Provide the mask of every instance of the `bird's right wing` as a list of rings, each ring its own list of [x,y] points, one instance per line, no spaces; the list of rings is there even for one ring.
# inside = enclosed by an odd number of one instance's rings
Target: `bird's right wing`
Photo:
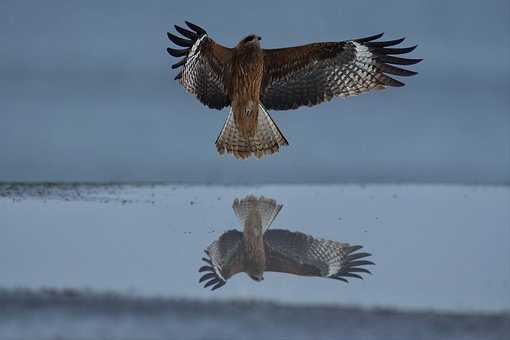
[[[326,277],[340,280],[347,282],[347,277],[363,278],[358,273],[371,273],[366,269],[359,266],[374,264],[370,261],[360,259],[370,256],[370,253],[355,252],[363,247],[359,246],[330,240],[318,239],[302,233],[275,229],[265,232],[264,239],[266,258],[266,271],[280,272],[306,276],[313,276]]]
[[[243,234],[237,230],[231,230],[222,234],[220,238],[207,247],[205,251],[207,258],[202,258],[207,264],[199,269],[199,272],[205,272],[205,274],[200,278],[199,283],[208,280],[203,288],[206,288],[213,285],[212,290],[222,287],[230,277],[244,270],[244,249]]]
[[[262,228],[262,232],[265,232],[270,226],[282,208],[284,206],[271,199],[262,196],[258,198],[252,195],[240,200],[236,198],[232,207],[242,226],[244,227],[247,222],[255,217],[259,220]]]
[[[220,109],[231,104],[227,92],[230,73],[230,62],[232,55],[231,49],[216,43],[213,39],[209,38],[206,31],[198,26],[186,21],[187,26],[192,30],[189,30],[175,25],[175,29],[187,39],[179,37],[171,33],[167,33],[169,39],[174,43],[179,46],[185,47],[185,49],[179,49],[167,48],[167,52],[172,56],[177,57],[185,57],[171,67],[173,68],[182,67],[175,79],[189,92],[197,97],[203,104],[215,109]]]

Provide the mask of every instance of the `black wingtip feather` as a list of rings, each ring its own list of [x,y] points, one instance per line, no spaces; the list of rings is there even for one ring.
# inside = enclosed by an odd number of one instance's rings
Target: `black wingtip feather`
[[[360,249],[363,247],[355,245],[348,248],[347,256],[343,260],[342,268],[338,272],[333,274],[329,276],[331,278],[348,282],[346,277],[351,278],[364,279],[361,275],[355,273],[362,273],[371,274],[371,272],[365,268],[361,268],[358,266],[369,265],[373,265],[374,263],[370,261],[366,260],[358,260],[372,255],[370,253],[362,252],[356,253],[355,251]]]
[[[385,74],[385,78],[386,82],[385,84],[386,86],[397,87],[402,87],[406,85],[404,83],[390,77],[386,75]]]
[[[374,41],[365,42],[365,44],[367,47],[371,47],[378,48],[387,47],[397,45],[401,43],[405,40],[405,37],[397,39],[393,40],[385,41],[372,42]]]
[[[183,36],[192,40],[195,40],[199,38],[199,37],[197,34],[197,33],[190,31],[177,25],[174,25],[176,31],[183,35]]]
[[[382,64],[378,67],[385,73],[386,73],[399,76],[412,76],[417,74],[417,72],[405,69],[400,68],[387,64]]]
[[[188,21],[185,21],[186,25],[191,29],[197,33],[201,36],[208,33],[204,30],[204,29]]]
[[[201,268],[200,266],[199,272],[209,271],[213,271],[214,270],[213,267],[209,266],[202,266]]]
[[[211,291],[213,291],[225,285],[227,283],[224,281],[220,281],[220,282],[216,284],[216,285],[211,288]]]
[[[206,258],[202,258],[203,261],[211,265],[209,266],[202,266],[199,270],[199,272],[207,272],[199,279],[199,283],[201,283],[205,281],[207,281],[204,287],[205,288],[206,288],[212,285],[216,285],[210,290],[215,290],[221,287],[226,284],[226,281],[221,278],[217,273],[215,270],[211,260]],[[208,250],[205,250],[205,253],[208,254]]]
[[[365,43],[381,38],[384,34],[384,32],[374,35],[358,39],[355,40],[356,42],[361,43]]]
[[[190,47],[193,45],[193,41],[192,40],[184,39],[173,34],[169,32],[167,32],[167,37],[168,35],[169,40],[176,44],[176,45],[184,47]]]
[[[363,273],[372,274],[370,271],[364,268],[349,268],[349,272],[359,272]]]
[[[188,58],[183,58],[183,59],[176,63],[171,66],[173,70],[174,69],[177,68],[185,64],[187,59]]]
[[[354,246],[350,246],[348,249],[348,252],[349,254],[354,252],[363,248],[363,246],[359,245],[352,245]]]
[[[343,273],[342,276],[345,277],[350,277],[354,278],[363,279],[363,277],[359,275],[351,273]]]
[[[422,61],[422,59],[401,58],[388,55],[379,55],[377,58],[379,61],[390,64],[401,65],[413,65],[418,63]]]
[[[175,69],[186,64],[186,61],[191,48],[197,41],[201,37],[206,34],[205,30],[198,26],[186,21],[186,24],[191,30],[175,25],[174,26],[177,32],[187,39],[180,37],[169,32],[167,34],[168,39],[178,46],[185,47],[184,49],[167,48],[167,53],[174,57],[185,57],[181,60],[176,63],[177,64],[172,65],[172,69]],[[174,80],[180,80],[183,76],[183,70],[175,76]]]
[[[204,281],[208,280],[212,278],[217,278],[216,274],[214,273],[208,273],[204,275],[199,279],[199,283],[200,283]]]
[[[355,261],[351,261],[346,264],[349,267],[355,267],[365,265],[374,265],[376,264],[371,261],[365,260],[359,260]]]
[[[394,55],[410,53],[416,49],[418,45],[414,45],[414,46],[403,48],[392,48],[376,47],[372,49],[378,54],[393,55]]]
[[[168,49],[167,47],[167,53],[172,56],[175,57],[180,57],[188,55],[189,49],[174,49],[169,47]]]
[[[206,288],[219,282],[221,282],[219,278],[215,278],[215,279],[208,281],[204,286],[204,288]]]
[[[373,41],[372,36],[354,41],[363,43],[375,57],[377,68],[382,74],[379,80],[383,86],[400,87],[405,85],[404,83],[392,78],[387,75],[393,75],[406,77],[416,75],[417,72],[397,67],[392,65],[413,65],[422,61],[423,59],[402,58],[393,56],[404,54],[414,51],[418,45],[400,48],[388,48],[388,47],[397,45],[403,42],[406,38],[402,38],[385,41]]]
[[[348,260],[346,261],[351,261],[362,258],[367,257],[372,255],[369,253],[363,252],[359,252],[361,253],[357,253],[350,255],[346,258]]]

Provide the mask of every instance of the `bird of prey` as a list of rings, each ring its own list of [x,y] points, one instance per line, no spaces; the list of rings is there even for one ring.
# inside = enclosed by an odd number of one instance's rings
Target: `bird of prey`
[[[200,278],[199,283],[206,281],[204,288],[212,286],[212,290],[222,287],[230,277],[243,271],[253,280],[261,282],[264,278],[264,272],[278,272],[306,276],[312,276],[330,278],[348,282],[347,278],[362,278],[358,273],[371,273],[362,265],[371,265],[375,263],[362,259],[372,254],[358,251],[362,246],[315,238],[307,234],[281,229],[268,230],[270,226],[282,207],[273,200],[263,197],[249,196],[241,200],[236,199],[233,204],[233,209],[238,218],[243,231],[231,230],[224,233],[204,250],[207,256],[201,259],[207,263],[198,270],[206,273]]]
[[[401,48],[391,47],[401,43],[405,38],[387,41],[377,41],[383,34],[338,42],[322,42],[287,48],[262,49],[259,36],[252,34],[245,37],[232,49],[215,42],[203,28],[186,21],[187,29],[175,25],[175,29],[185,38],[167,32],[169,40],[185,49],[168,48],[167,52],[173,57],[184,57],[171,67],[180,69],[175,79],[189,92],[197,97],[199,101],[211,108],[219,110],[230,105],[230,112],[216,141],[218,153],[232,153],[238,160],[253,156],[259,157],[277,152],[281,146],[289,144],[266,110],[289,110],[304,106],[313,106],[337,96],[344,97],[356,95],[374,89],[404,86],[402,82],[388,75],[411,76],[417,73],[394,65],[410,65],[418,63],[422,59],[409,59],[394,56],[413,51],[417,46]]]

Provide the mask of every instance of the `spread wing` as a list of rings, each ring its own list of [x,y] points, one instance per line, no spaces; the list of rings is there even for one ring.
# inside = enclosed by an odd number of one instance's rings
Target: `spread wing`
[[[413,51],[417,46],[402,48],[388,48],[402,42],[405,38],[389,41],[377,41],[383,34],[372,36],[351,41],[315,43],[297,47],[264,50],[264,74],[261,92],[261,100],[266,108],[282,110],[294,109],[304,105],[311,106],[330,100],[336,96],[348,96],[357,95],[373,89],[381,89],[387,86],[400,87],[403,83],[390,77],[389,75],[404,76],[416,75],[416,72],[397,67],[392,65],[412,65],[418,63],[422,59],[410,59],[395,57],[394,55],[404,54]]]
[[[208,264],[199,268],[199,272],[206,272],[200,279],[199,282],[207,281],[204,288],[214,285],[211,290],[217,289],[223,286],[230,277],[244,270],[244,249],[243,234],[239,231],[233,229],[222,234],[219,239],[213,242],[205,251],[207,258],[201,258]]]
[[[198,26],[185,21],[190,30],[175,25],[175,29],[186,38],[181,38],[171,33],[167,33],[169,39],[178,46],[186,47],[182,49],[167,48],[167,51],[172,57],[185,57],[171,67],[173,68],[179,68],[179,72],[175,79],[189,92],[197,97],[203,104],[216,109],[221,109],[230,104],[226,89],[230,71],[231,49],[216,43],[207,35],[206,31]]]
[[[372,254],[361,252],[356,252],[363,246],[352,246],[348,244],[335,241],[314,238],[311,236],[298,232],[293,232],[286,230],[273,229],[266,232],[264,236],[265,249],[266,253],[266,271],[279,272],[287,273],[305,276],[315,276],[332,278],[347,282],[346,277],[363,278],[358,273],[370,273],[367,269],[359,267],[365,265],[373,265],[373,262],[361,259],[369,256]]]

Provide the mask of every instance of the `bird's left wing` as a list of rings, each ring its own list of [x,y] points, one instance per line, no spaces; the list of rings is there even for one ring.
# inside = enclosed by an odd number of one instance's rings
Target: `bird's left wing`
[[[232,54],[231,49],[218,44],[208,36],[206,31],[198,26],[186,21],[187,26],[192,30],[189,30],[175,25],[176,30],[186,38],[181,38],[171,33],[167,33],[169,39],[178,46],[184,47],[184,49],[167,48],[167,52],[173,57],[185,57],[171,67],[176,68],[182,67],[175,79],[189,92],[197,97],[203,104],[215,109],[221,109],[226,106],[231,105],[227,93],[230,70],[230,62]]]
[[[202,266],[198,271],[206,273],[200,278],[199,283],[207,281],[204,287],[205,288],[212,286],[212,290],[222,287],[230,277],[244,270],[244,249],[243,234],[239,231],[233,229],[222,234],[220,238],[207,247],[205,251],[207,258],[201,258],[208,265]]]
[[[306,276],[311,276],[326,277],[340,280],[347,282],[347,277],[363,278],[358,273],[370,273],[367,269],[359,267],[365,265],[373,265],[373,262],[360,259],[370,256],[371,254],[357,251],[363,247],[359,246],[330,240],[318,239],[311,236],[298,232],[293,232],[286,230],[274,229],[266,232],[264,236],[264,241],[266,256],[266,271],[280,272]]]
[[[374,89],[381,89],[387,86],[400,87],[403,83],[387,75],[408,76],[416,74],[416,72],[394,66],[392,65],[410,65],[418,63],[422,59],[407,59],[393,56],[407,53],[413,51],[417,46],[402,48],[391,48],[390,46],[399,45],[405,38],[389,41],[375,41],[383,35],[379,34],[369,37],[340,42],[323,42],[294,47],[277,49],[264,49],[264,74],[260,98],[264,106],[268,109],[288,110],[297,108],[301,106],[312,106],[331,99],[336,96],[353,96]]]

